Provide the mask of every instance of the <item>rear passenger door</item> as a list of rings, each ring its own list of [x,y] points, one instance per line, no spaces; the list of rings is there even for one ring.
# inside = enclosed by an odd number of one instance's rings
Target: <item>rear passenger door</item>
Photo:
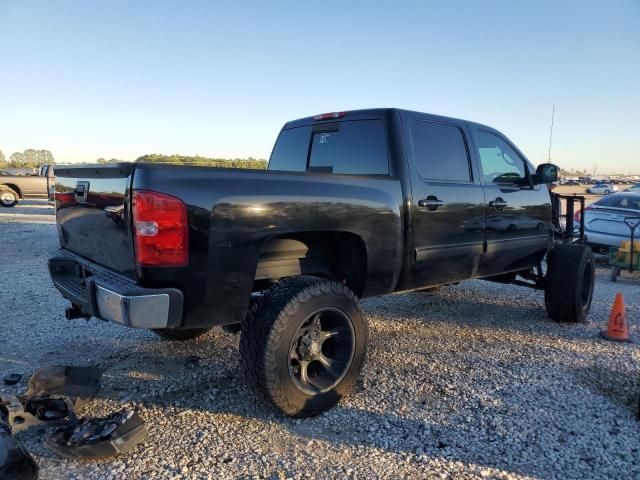
[[[427,119],[415,118],[410,121],[407,145],[409,152],[411,183],[413,200],[411,209],[414,262],[410,282],[412,288],[455,282],[474,277],[483,251],[485,206],[483,190],[477,178],[477,171],[472,160],[466,127],[463,123],[448,123]]]
[[[506,139],[494,131],[475,128],[473,131],[487,203],[486,212],[486,251],[478,271],[483,276],[502,273],[534,265],[543,257],[549,244],[551,232],[551,213],[550,196],[546,186],[532,186],[530,165]]]

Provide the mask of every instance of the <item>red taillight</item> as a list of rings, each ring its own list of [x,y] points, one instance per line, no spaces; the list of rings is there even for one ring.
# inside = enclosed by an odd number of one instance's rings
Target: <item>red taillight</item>
[[[334,112],[330,113],[327,113],[321,114],[314,116],[314,120],[320,120],[335,119],[344,117],[345,113],[346,112]]]
[[[188,222],[186,208],[182,201],[172,196],[150,191],[138,190],[133,192],[133,225],[136,263],[143,266],[183,266],[188,264],[189,258]]]

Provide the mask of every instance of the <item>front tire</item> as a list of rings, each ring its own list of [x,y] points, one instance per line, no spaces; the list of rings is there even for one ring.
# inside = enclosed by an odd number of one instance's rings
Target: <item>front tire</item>
[[[308,417],[317,415],[335,406],[348,392],[358,376],[365,361],[368,336],[367,322],[354,293],[343,284],[309,276],[298,276],[283,280],[268,290],[261,299],[252,306],[243,323],[240,344],[242,363],[248,382],[255,391],[273,404],[285,415],[297,417]]]
[[[595,260],[591,250],[587,245],[569,244],[558,244],[552,248],[547,257],[547,270],[545,288],[545,305],[549,317],[559,322],[579,322],[585,320],[590,310],[593,294],[595,275]]]
[[[19,199],[19,195],[12,189],[8,187],[4,186],[0,188],[0,205],[7,207],[13,207],[17,204]]]
[[[171,341],[185,341],[197,338],[207,333],[212,328],[195,328],[193,329],[156,329],[152,330],[155,334],[159,336],[161,339]]]

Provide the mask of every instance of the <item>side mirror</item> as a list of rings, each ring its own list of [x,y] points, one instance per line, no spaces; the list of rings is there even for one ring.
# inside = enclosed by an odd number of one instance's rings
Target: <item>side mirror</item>
[[[535,174],[533,179],[535,184],[547,184],[552,183],[556,181],[558,177],[559,169],[555,164],[546,163],[538,166]]]

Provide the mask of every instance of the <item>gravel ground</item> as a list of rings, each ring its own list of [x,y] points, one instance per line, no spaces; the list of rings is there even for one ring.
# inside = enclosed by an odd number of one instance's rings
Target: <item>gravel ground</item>
[[[640,392],[640,351],[638,345],[606,342],[596,335],[606,322],[616,291],[624,293],[632,333],[640,340],[640,276],[624,274],[617,284],[608,282],[605,269],[599,270],[593,309],[587,324],[561,325],[546,318],[541,293],[523,288],[477,281],[444,288],[435,293],[413,293],[370,299],[363,302],[371,327],[370,357],[353,393],[337,408],[315,419],[294,420],[277,415],[249,392],[240,373],[237,336],[215,329],[202,339],[186,342],[166,342],[145,331],[131,330],[96,320],[67,322],[62,315],[65,303],[49,282],[43,252],[58,247],[52,209],[43,202],[29,202],[12,209],[0,209],[0,229],[3,241],[0,258],[4,287],[0,292],[0,373],[17,372],[25,376],[17,387],[0,386],[0,395],[24,390],[29,375],[44,363],[93,364],[106,368],[101,395],[82,409],[81,414],[99,416],[123,408],[137,408],[150,427],[150,438],[128,455],[94,461],[63,461],[44,448],[38,433],[20,434],[40,465],[42,479],[83,478],[109,479],[344,478],[640,478],[640,422],[635,418]],[[188,359],[195,354],[202,359],[195,364]]]

